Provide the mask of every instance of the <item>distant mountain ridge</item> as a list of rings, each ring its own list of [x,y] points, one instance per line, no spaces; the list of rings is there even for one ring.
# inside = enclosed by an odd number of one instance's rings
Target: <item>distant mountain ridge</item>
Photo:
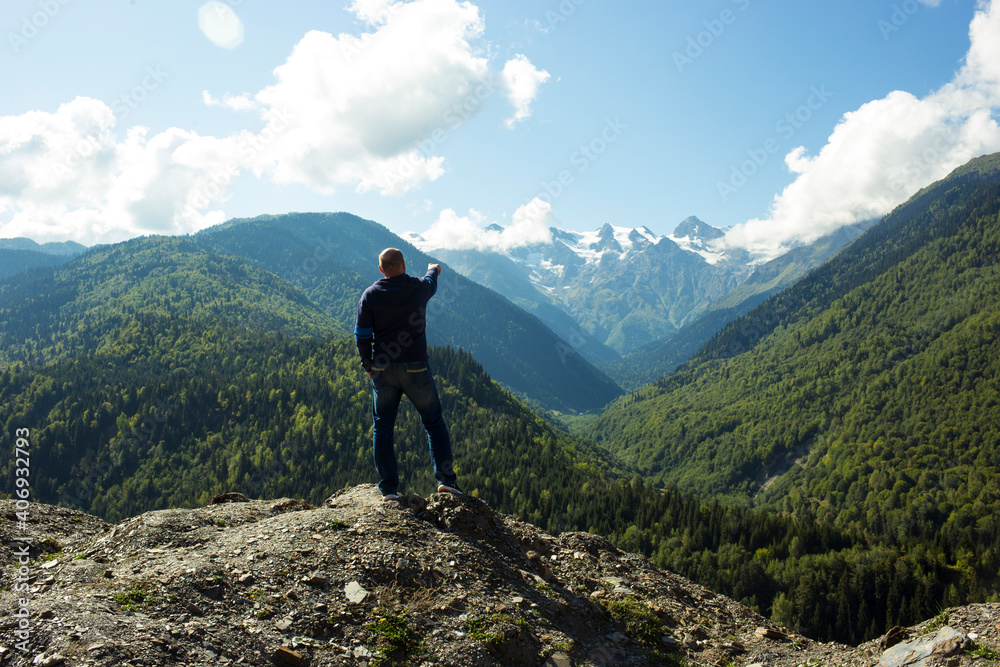
[[[504,252],[438,249],[418,235],[408,235],[410,242],[437,255],[473,280],[502,294],[535,315],[575,347],[579,353],[611,375],[619,384],[632,388],[666,375],[731,319],[745,313],[768,296],[787,287],[856,238],[865,227],[847,227],[816,242],[792,249],[784,256],[768,261],[741,248],[728,247],[721,241],[727,232],[692,216],[682,221],[669,236],[658,236],[647,227],[622,227],[606,224],[593,232],[576,232],[552,227],[551,242],[528,245]],[[485,230],[502,231],[495,223]]]
[[[711,240],[722,238],[725,234],[724,230],[711,226],[692,215],[680,223],[673,233],[673,238],[689,238],[707,240]]]
[[[86,251],[86,246],[70,241],[58,243],[54,242],[39,244],[28,238],[19,237],[0,239],[0,278],[16,274],[34,268],[59,265]]]
[[[752,273],[752,258],[742,249],[727,249],[715,242],[725,233],[692,216],[679,225],[672,236],[658,236],[644,226],[634,228],[605,225],[593,232],[577,232],[551,227],[552,242],[519,247],[503,254],[473,250],[438,249],[415,234],[409,237],[414,244],[441,257],[472,279],[496,290],[536,315],[565,338],[574,340],[580,352],[596,363],[610,361],[639,346],[670,335],[708,309],[713,300],[735,288]]]
[[[191,239],[180,237],[145,237],[98,248],[58,267],[10,276],[0,283],[0,366],[17,362],[39,365],[54,362],[71,362],[97,348],[126,365],[134,354],[148,354],[134,340],[142,318],[182,318],[234,327],[247,327],[292,336],[348,336],[348,330],[307,299],[294,285],[239,258],[220,256],[206,251]]]
[[[22,237],[17,237],[13,238],[6,238],[0,239],[0,249],[9,250],[23,250],[39,252],[51,255],[74,256],[78,255],[87,250],[87,246],[72,241],[58,242],[49,242],[40,244],[28,238]]]

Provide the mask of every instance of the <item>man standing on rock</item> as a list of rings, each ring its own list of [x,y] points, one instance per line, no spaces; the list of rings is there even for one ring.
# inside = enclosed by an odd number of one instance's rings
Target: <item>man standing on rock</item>
[[[427,303],[436,291],[441,269],[439,264],[430,264],[424,277],[420,279],[408,276],[402,251],[388,247],[379,254],[379,270],[384,275],[364,292],[358,304],[355,335],[362,365],[371,380],[373,394],[374,458],[383,500],[397,500],[399,482],[397,462],[394,447],[394,427],[401,398],[405,393],[418,412],[427,434],[439,492],[462,493],[456,482],[449,432],[443,418],[441,404],[429,366],[425,332]]]

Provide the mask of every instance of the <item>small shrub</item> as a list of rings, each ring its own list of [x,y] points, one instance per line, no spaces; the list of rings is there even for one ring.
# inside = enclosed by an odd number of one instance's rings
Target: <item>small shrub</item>
[[[408,624],[405,618],[397,614],[386,614],[379,616],[376,620],[365,627],[365,632],[379,652],[379,656],[372,662],[373,667],[391,667],[409,665],[411,657],[421,655],[427,651],[427,647],[419,641],[415,631]]]
[[[552,648],[557,652],[572,653],[574,646],[574,642],[571,640],[566,640],[566,641],[555,643]]]
[[[950,616],[946,608],[940,612],[930,623],[924,630],[927,633],[936,632],[946,626],[950,620]]]
[[[631,598],[620,601],[608,601],[602,603],[606,611],[615,622],[623,626],[626,635],[638,641],[649,643],[659,643],[660,639],[664,633],[664,625],[648,606]]]
[[[988,647],[977,647],[966,652],[984,659],[995,662],[1000,662],[1000,652]]]
[[[465,630],[468,635],[475,640],[487,644],[494,644],[502,640],[502,635],[493,630],[494,620],[490,617],[482,617],[475,619],[471,619],[465,622]]]
[[[125,591],[114,596],[113,600],[121,606],[125,611],[137,611],[143,606],[157,603],[165,600],[170,601],[173,596],[164,596],[157,592],[155,585],[150,581],[141,581],[136,583],[132,589]]]

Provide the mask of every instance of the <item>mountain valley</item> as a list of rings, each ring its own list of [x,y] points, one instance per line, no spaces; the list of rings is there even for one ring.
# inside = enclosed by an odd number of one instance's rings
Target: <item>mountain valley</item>
[[[557,535],[581,530],[606,536],[615,546],[732,598],[796,633],[855,645],[931,617],[941,608],[995,600],[1000,573],[997,457],[997,261],[1000,245],[1000,158],[991,155],[971,163],[916,196],[845,247],[858,229],[767,263],[710,305],[736,318],[700,334],[713,337],[675,372],[624,396],[608,378],[572,350],[580,340],[561,338],[512,302],[450,271],[432,327],[440,336],[431,356],[457,450],[461,481],[472,497]],[[91,249],[55,266],[38,266],[0,280],[0,410],[6,417],[0,445],[12,452],[17,428],[32,432],[31,498],[116,521],[167,508],[195,508],[228,491],[254,499],[289,497],[319,506],[331,491],[371,481],[369,394],[350,334],[357,294],[369,281],[378,248],[400,244],[413,267],[434,260],[374,223],[344,214],[292,214],[233,221],[190,237],[149,237]],[[620,257],[629,241],[648,259],[659,251],[691,261],[698,225],[690,220],[687,250],[637,232],[578,235],[606,258]],[[407,491],[421,495],[431,485],[420,423],[412,409],[403,411],[398,432]],[[583,437],[570,435],[532,412],[524,398],[556,409],[600,412]],[[15,463],[8,458],[0,469],[13,490]],[[542,294],[523,274],[507,272],[508,279]],[[799,276],[793,287],[777,292],[783,280]],[[580,261],[579,275],[601,271]],[[826,252],[834,258],[811,270]]]

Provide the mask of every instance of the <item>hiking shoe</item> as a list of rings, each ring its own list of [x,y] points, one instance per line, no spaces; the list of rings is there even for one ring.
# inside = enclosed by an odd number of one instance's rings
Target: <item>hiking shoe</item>
[[[450,493],[458,495],[464,495],[464,492],[458,487],[457,483],[448,484],[440,483],[437,489],[438,493]]]
[[[400,496],[395,493],[388,493],[390,494],[383,495],[382,499],[384,503],[390,501],[395,501],[399,500]]]

